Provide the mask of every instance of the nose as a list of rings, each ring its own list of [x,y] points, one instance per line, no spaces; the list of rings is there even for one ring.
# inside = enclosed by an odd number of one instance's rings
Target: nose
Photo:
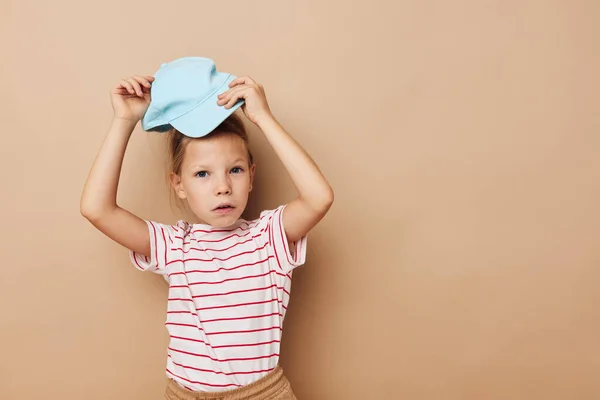
[[[231,193],[231,185],[230,180],[226,177],[221,177],[223,178],[219,179],[215,187],[215,194],[218,195],[230,195]]]

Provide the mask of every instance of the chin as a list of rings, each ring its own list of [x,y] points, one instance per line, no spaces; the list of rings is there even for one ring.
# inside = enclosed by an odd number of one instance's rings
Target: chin
[[[230,226],[236,223],[237,221],[240,217],[237,212],[231,215],[225,216],[220,218],[218,217],[212,219],[210,224],[215,227],[222,228]]]
[[[218,228],[224,228],[233,225],[240,219],[242,214],[245,208],[237,207],[230,213],[225,215],[220,215],[212,210],[199,209],[196,213],[193,208],[191,210],[194,215],[201,221],[205,221],[202,223]]]

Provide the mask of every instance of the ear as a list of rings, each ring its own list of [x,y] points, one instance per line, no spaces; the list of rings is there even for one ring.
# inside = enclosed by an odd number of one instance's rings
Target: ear
[[[175,192],[180,199],[186,199],[186,195],[181,182],[181,177],[175,173],[171,171],[169,178],[170,178],[170,182],[175,191]]]
[[[252,191],[253,187],[253,183],[255,174],[256,166],[257,165],[253,164],[252,165],[250,168],[250,179],[249,192]]]

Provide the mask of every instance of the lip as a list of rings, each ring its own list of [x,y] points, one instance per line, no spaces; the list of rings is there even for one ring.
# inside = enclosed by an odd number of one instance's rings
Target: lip
[[[213,212],[222,215],[228,214],[234,211],[235,207],[229,203],[222,203],[213,209]],[[220,208],[218,207],[223,207],[221,206],[230,206],[227,208]]]

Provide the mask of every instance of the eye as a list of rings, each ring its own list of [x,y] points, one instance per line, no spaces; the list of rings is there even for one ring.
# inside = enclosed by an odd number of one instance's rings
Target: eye
[[[206,177],[208,173],[207,171],[200,171],[196,173],[195,176],[198,177],[203,178],[201,177]]]
[[[231,173],[238,174],[242,173],[244,170],[240,167],[234,167],[233,169],[232,167]]]

